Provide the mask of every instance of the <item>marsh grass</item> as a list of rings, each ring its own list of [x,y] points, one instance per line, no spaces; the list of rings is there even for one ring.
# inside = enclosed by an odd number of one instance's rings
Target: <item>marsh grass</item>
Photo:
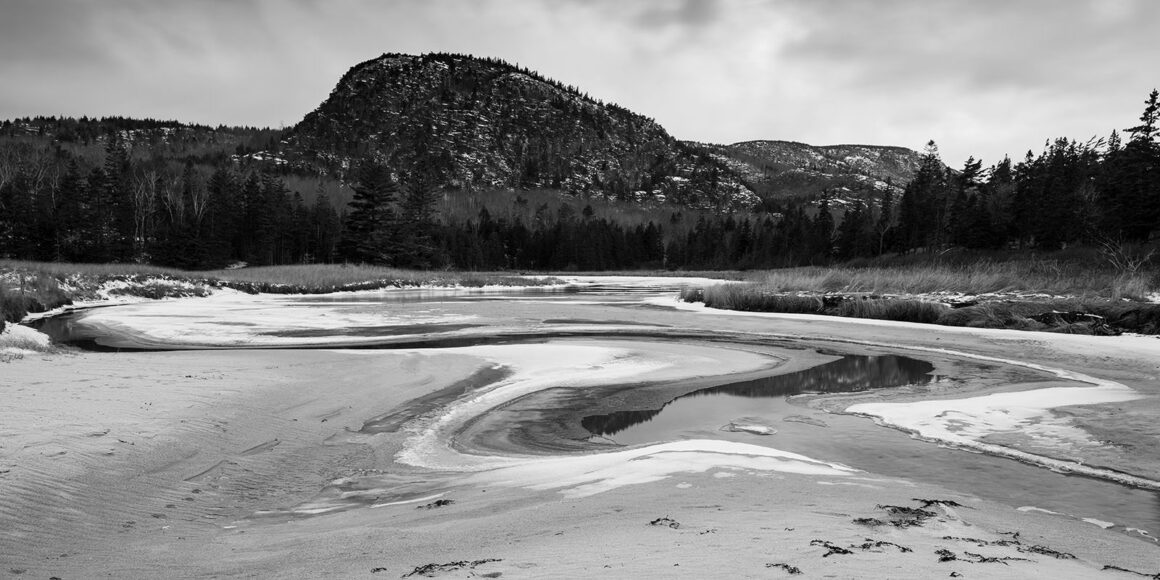
[[[847,317],[925,323],[934,323],[950,309],[941,303],[909,299],[880,299],[856,298],[843,301],[832,310],[835,316]]]
[[[1160,305],[1144,302],[1160,290],[1160,272],[1155,268],[1119,268],[1087,250],[1080,249],[1045,257],[1004,257],[956,256],[944,259],[916,256],[897,257],[891,261],[866,262],[839,267],[807,267],[744,273],[748,283],[687,290],[683,299],[703,302],[712,307],[737,310],[793,313],[810,312],[806,299],[818,296],[825,306],[816,314],[931,323],[946,325],[1069,332],[1102,332],[1098,322],[1049,326],[1031,318],[1053,312],[1077,312],[1099,315],[1114,329],[1160,335]],[[960,300],[974,296],[977,304],[952,310],[939,302]]]
[[[732,283],[700,288],[687,287],[682,289],[680,296],[686,302],[700,301],[713,308],[746,311],[821,314],[825,308],[822,298],[814,296],[803,296],[773,293],[751,284]]]
[[[62,289],[56,279],[46,274],[40,273],[28,276],[18,275],[4,275],[4,271],[0,269],[0,332],[4,329],[5,323],[19,321],[31,312],[42,312],[69,304],[71,300],[66,291]]]
[[[959,293],[965,294],[1028,293],[1094,298],[1142,300],[1158,288],[1156,271],[1125,272],[1097,264],[1059,260],[1028,260],[997,261],[986,260],[964,264],[921,264],[900,266],[850,267],[806,267],[748,273],[747,279],[772,292],[904,294]]]
[[[1122,300],[1079,299],[1066,299],[1062,300],[990,302],[948,311],[937,320],[937,324],[952,326],[964,326],[986,328],[1001,328],[1025,330],[1042,330],[1077,333],[1089,333],[1092,328],[1091,324],[1062,324],[1052,327],[1036,321],[1032,317],[1054,312],[1086,313],[1100,317],[1112,328],[1124,331],[1153,335],[1160,334],[1160,304],[1141,303]]]
[[[426,286],[445,286],[480,287],[489,285],[510,286],[531,286],[558,283],[554,278],[528,278],[507,274],[477,272],[423,271],[405,270],[378,266],[356,265],[318,264],[311,265],[273,266],[214,271],[203,273],[219,286],[230,287],[245,291],[279,293],[324,293],[338,291],[371,290],[384,288]]]
[[[691,287],[681,290],[680,299],[687,302],[702,302],[713,308],[754,312],[799,313],[968,327],[1058,332],[1080,334],[1106,334],[1126,331],[1152,335],[1160,334],[1160,304],[1096,298],[1080,298],[986,301],[959,308],[953,308],[938,301],[854,294],[850,295],[836,294],[819,295],[775,294],[754,284],[734,283],[701,288]],[[1035,319],[1054,313],[1074,313],[1094,315],[1097,319],[1080,322],[1046,324]]]

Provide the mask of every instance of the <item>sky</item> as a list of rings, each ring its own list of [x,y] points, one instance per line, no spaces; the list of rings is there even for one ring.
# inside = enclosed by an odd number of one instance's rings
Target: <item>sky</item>
[[[654,119],[679,139],[724,143],[763,139],[793,140],[818,145],[853,143],[903,146],[919,150],[933,138],[945,163],[958,168],[971,155],[990,166],[1007,154],[1018,161],[1029,149],[1039,153],[1048,138],[1069,137],[1082,141],[1136,124],[1149,92],[1160,85],[1160,0],[87,0],[0,0],[0,119],[37,115],[148,117],[214,125],[291,126],[318,106],[349,67],[384,53],[458,52],[505,59]]]

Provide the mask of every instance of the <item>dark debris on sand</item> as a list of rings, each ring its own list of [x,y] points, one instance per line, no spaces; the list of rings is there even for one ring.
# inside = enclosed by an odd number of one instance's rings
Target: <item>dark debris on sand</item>
[[[1058,559],[1076,559],[1073,554],[1063,552],[1041,545],[1033,545],[1027,546],[1021,543],[1018,531],[1000,534],[1010,537],[1004,539],[991,541],[968,537],[945,536],[941,539],[947,540],[972,543],[979,547],[990,546],[1015,547],[1019,552],[1049,556]],[[935,553],[946,552],[948,550],[940,550]]]
[[[1033,545],[1029,547],[1019,547],[1020,552],[1037,554],[1049,556],[1059,559],[1075,559],[1077,557],[1072,554],[1055,550],[1044,546],[1037,545]]]
[[[853,554],[849,549],[835,545],[828,541],[817,539],[815,539],[810,542],[810,546],[819,546],[827,548],[827,553],[823,554],[823,557],[828,557],[835,554],[844,555]]]
[[[649,525],[656,526],[668,527],[673,529],[677,529],[680,527],[680,523],[674,520],[667,516],[658,518],[650,522],[649,521]]]
[[[1141,572],[1112,565],[1106,565],[1100,570],[1104,571],[1111,570],[1129,573],[1153,580],[1160,580],[1160,572],[1150,573]]]
[[[941,539],[947,540],[972,543],[979,547],[990,546],[1013,547],[1020,553],[1033,554],[1052,557],[1058,559],[1076,559],[1075,555],[1040,545],[1024,545],[1021,540],[1019,532],[1009,532],[1000,534],[1009,537],[999,540],[991,541],[967,537],[945,536]],[[1005,563],[1016,560],[1031,561],[1025,558],[1009,557],[998,558],[988,557],[970,552],[964,552],[961,558],[951,551],[946,549],[940,549],[935,552],[939,557],[940,562],[959,560],[970,563]]]
[[[822,556],[826,557],[836,554],[843,555],[852,554],[854,550],[881,552],[884,547],[892,546],[902,553],[913,552],[911,548],[887,541],[878,541],[868,538],[862,544],[854,544],[844,547],[836,545],[829,541],[817,539],[810,541],[810,546],[819,546],[827,548],[828,552]]]
[[[950,507],[965,507],[960,504],[952,500],[933,499],[913,498],[911,500],[923,504],[919,507],[923,509],[930,507],[932,505],[940,505]]]
[[[1009,557],[998,557],[986,556],[976,553],[964,551],[961,557],[953,551],[943,548],[935,551],[939,562],[943,562],[958,561],[975,564],[982,563],[1000,563],[1008,566],[1008,561],[1033,561],[1027,558]]]
[[[956,554],[950,550],[943,548],[941,548],[937,550],[936,549],[935,554],[939,556],[938,562],[945,562],[954,561],[958,559]]]
[[[853,523],[870,527],[889,525],[900,528],[904,528],[923,525],[926,520],[937,516],[936,512],[926,509],[932,506],[963,507],[960,503],[951,500],[915,498],[911,500],[920,503],[918,507],[877,504],[876,509],[884,510],[889,518],[885,519],[866,517],[852,519]]]
[[[767,568],[778,568],[782,569],[791,575],[799,575],[803,573],[798,567],[785,563],[766,563],[765,566]]]
[[[402,579],[414,576],[433,577],[438,573],[447,572],[463,569],[471,569],[484,564],[503,561],[502,559],[491,558],[471,561],[459,561],[442,564],[431,563],[424,565],[415,567],[412,571],[402,575]]]
[[[924,509],[904,506],[886,505],[877,505],[876,509],[884,509],[889,517],[889,524],[899,528],[904,528],[923,525],[925,521],[936,516],[934,512]]]
[[[911,548],[887,541],[877,541],[867,538],[863,544],[851,545],[850,548],[857,548],[863,551],[876,551],[887,546],[892,546],[898,549],[902,553],[914,552]]]
[[[429,510],[447,506],[453,504],[455,500],[447,499],[440,499],[433,502],[419,506],[415,509],[424,509]]]

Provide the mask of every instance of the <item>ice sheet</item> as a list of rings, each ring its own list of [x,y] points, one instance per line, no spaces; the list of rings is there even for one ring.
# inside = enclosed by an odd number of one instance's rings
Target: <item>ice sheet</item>
[[[400,311],[373,303],[353,306],[349,303],[303,301],[302,297],[223,293],[200,299],[144,302],[90,310],[83,315],[82,324],[108,329],[111,333],[139,337],[148,342],[197,346],[281,346],[301,344],[349,344],[378,340],[376,336],[358,337],[357,330],[365,328],[388,328],[424,324],[453,324],[472,320],[475,316],[443,314],[434,309]],[[302,337],[276,335],[285,332],[344,330],[332,336],[323,335]]]
[[[703,473],[714,469],[771,472],[818,476],[843,476],[859,473],[854,469],[837,464],[823,462],[801,455],[761,446],[735,442],[712,440],[683,440],[614,452],[579,456],[537,459],[472,476],[472,483],[518,486],[536,490],[558,489],[567,498],[585,497],[625,486],[660,481],[676,474]]]
[[[674,344],[618,341],[573,341],[542,344],[487,346],[441,349],[440,353],[457,353],[478,357],[514,371],[506,380],[452,403],[428,417],[420,417],[407,426],[410,435],[395,459],[401,463],[446,472],[470,472],[469,482],[518,486],[538,490],[559,489],[567,497],[583,497],[627,485],[657,481],[678,473],[702,472],[717,469],[790,473],[841,477],[857,470],[762,446],[724,441],[693,440],[664,443],[614,452],[552,457],[521,455],[477,455],[459,451],[452,446],[453,434],[464,425],[496,407],[533,392],[548,388],[593,386],[616,382],[673,380],[722,373],[751,371],[772,365],[771,357],[734,349]]]
[[[909,431],[922,438],[1016,459],[1064,472],[1078,473],[1151,489],[1160,489],[1160,482],[1114,471],[1026,452],[981,440],[987,436],[1013,433],[1030,437],[1038,444],[1066,451],[1078,445],[1095,444],[1087,433],[1051,411],[1057,407],[1122,402],[1143,398],[1141,394],[1123,384],[1073,371],[1022,361],[962,352],[946,349],[834,337],[844,342],[896,349],[923,352],[1027,368],[1050,373],[1062,379],[1086,383],[1089,387],[1055,387],[961,399],[894,403],[867,403],[850,406],[845,411],[869,416],[881,423]],[[1050,333],[952,327],[938,326],[938,332],[971,334],[1001,339],[1030,338],[1059,347],[1090,352],[1106,349],[1116,353],[1137,352],[1144,356],[1160,356],[1160,343],[1155,337],[1137,336],[1096,337]],[[703,314],[838,322],[851,324],[930,329],[930,325],[902,322],[798,314],[758,313],[711,309],[700,303],[686,303],[674,298],[657,298],[650,303]]]

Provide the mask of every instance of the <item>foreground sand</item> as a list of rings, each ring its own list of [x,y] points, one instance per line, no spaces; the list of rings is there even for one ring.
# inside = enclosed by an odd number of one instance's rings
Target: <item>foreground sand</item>
[[[316,502],[329,483],[355,475],[397,477],[401,487],[424,471],[393,463],[407,432],[357,433],[365,423],[480,371],[480,361],[465,356],[318,350],[39,354],[0,366],[0,576],[39,578],[275,577],[280,578],[400,577],[418,571],[437,577],[570,578],[591,577],[788,577],[795,568],[805,577],[876,578],[984,577],[989,578],[1139,578],[1106,565],[1149,574],[1160,572],[1160,550],[1154,544],[1093,525],[988,502],[951,490],[909,482],[898,474],[817,475],[731,467],[707,467],[580,497],[552,489],[536,490],[477,477],[456,478],[437,498],[453,502],[438,507],[427,501],[347,509],[310,517],[286,511]],[[922,329],[810,319],[717,318],[693,313],[617,311],[616,318],[742,331],[944,348],[983,355],[1007,356],[1018,346],[1030,359],[1117,380],[1154,397],[1158,359],[1149,343],[1084,342],[1100,339]],[[1130,425],[1156,408],[1150,399],[1075,410],[1075,417],[1114,432],[1105,417],[1118,414]],[[604,309],[569,306],[576,316],[596,320]],[[496,317],[525,315],[518,305]]]

